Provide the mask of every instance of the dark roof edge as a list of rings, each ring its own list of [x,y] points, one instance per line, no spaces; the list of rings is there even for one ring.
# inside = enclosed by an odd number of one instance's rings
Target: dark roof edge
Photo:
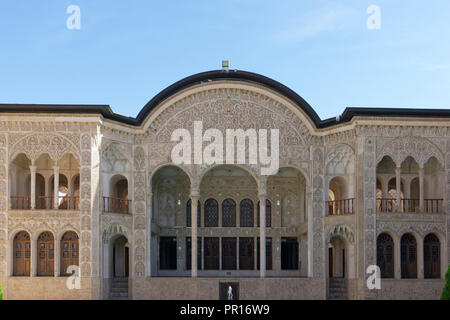
[[[113,112],[109,105],[60,105],[52,104],[48,105],[36,104],[0,104],[0,113],[62,113],[69,114],[73,113],[90,114],[101,114],[104,118],[116,121],[133,126],[138,126],[142,124],[153,109],[168,98],[181,91],[201,83],[225,80],[232,80],[252,83],[264,86],[282,95],[290,100],[306,113],[317,128],[325,128],[351,121],[353,117],[359,116],[364,117],[402,117],[435,118],[450,118],[450,109],[418,109],[396,108],[346,108],[339,118],[332,118],[321,120],[312,107],[301,97],[295,92],[284,85],[267,77],[254,73],[237,70],[216,70],[196,74],[185,78],[171,85],[159,93],[147,103],[135,118],[124,116]]]

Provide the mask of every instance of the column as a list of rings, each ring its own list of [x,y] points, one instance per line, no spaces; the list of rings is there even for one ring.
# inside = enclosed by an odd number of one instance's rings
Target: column
[[[153,194],[151,188],[149,188],[148,193],[148,198],[147,196],[148,201],[147,212],[146,220],[147,226],[147,234],[146,238],[147,244],[147,248],[146,263],[147,261],[146,268],[146,276],[151,278],[152,274],[152,257],[153,253],[152,242],[152,225],[153,203]]]
[[[60,253],[60,243],[61,243],[60,239],[56,238],[54,246],[55,250],[54,251],[54,275],[55,277],[59,277],[60,275]]]
[[[59,166],[56,165],[52,168],[54,168],[54,200],[53,198],[54,202],[53,207],[54,209],[58,209],[59,203],[58,199],[59,195]]]
[[[397,197],[396,201],[397,203],[397,207],[400,212],[401,208],[401,184],[400,171],[400,167],[396,167],[395,171],[396,175],[396,187]]]
[[[37,240],[35,239],[31,236],[31,244],[30,263],[30,276],[33,277],[37,276],[37,264],[38,254],[37,249],[38,251],[37,244]]]
[[[424,210],[424,170],[423,168],[419,168],[419,207],[421,212],[425,211]]]
[[[200,194],[198,190],[191,190],[191,197],[190,195],[191,203],[191,272],[193,278],[197,277],[198,272],[198,268],[197,263],[198,262],[197,255],[198,248],[197,247],[197,219],[198,201],[200,197]]]
[[[394,275],[395,279],[401,279],[401,240],[399,239],[393,239],[394,243]]]
[[[260,230],[260,277],[263,278],[266,276],[266,228],[265,224],[266,224],[265,220],[266,212],[266,202],[267,196],[265,187],[259,189],[259,195],[258,195],[260,203]]]
[[[31,165],[30,167],[31,177],[31,189],[30,193],[31,197],[31,208],[32,210],[36,208],[36,172],[37,168],[35,165]]]
[[[424,254],[423,239],[421,238],[417,239],[416,238],[417,244],[417,278],[420,279],[424,279]]]
[[[405,199],[411,199],[411,179],[409,179],[405,181],[404,189],[405,195],[404,193]],[[405,212],[410,212],[411,202],[410,200],[406,201],[405,202]]]

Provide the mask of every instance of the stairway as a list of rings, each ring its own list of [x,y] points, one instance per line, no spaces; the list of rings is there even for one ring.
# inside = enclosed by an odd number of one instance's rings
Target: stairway
[[[328,299],[331,300],[346,300],[348,299],[347,295],[347,291],[346,280],[342,278],[332,278],[330,279],[329,280],[329,286]]]
[[[118,277],[114,278],[113,279],[111,284],[110,295],[111,300],[127,300],[128,298],[128,278],[125,277],[121,278],[116,278]]]

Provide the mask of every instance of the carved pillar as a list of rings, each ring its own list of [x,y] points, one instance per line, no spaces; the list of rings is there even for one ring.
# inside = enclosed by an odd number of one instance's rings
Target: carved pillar
[[[419,174],[419,203],[420,211],[423,212],[424,210],[424,169],[420,167],[418,172]]]
[[[358,142],[362,144],[358,149],[358,152],[362,152],[363,166],[363,199],[364,203],[363,207],[364,213],[364,221],[363,230],[364,240],[363,247],[364,253],[363,274],[366,281],[368,274],[366,273],[368,265],[376,265],[376,183],[376,140],[372,137],[365,137]],[[373,295],[377,293],[373,290],[367,290],[364,280],[364,298],[373,298]]]
[[[130,259],[131,262],[130,267],[132,270],[131,274],[136,278],[143,278],[147,269],[146,264],[147,260],[146,255],[150,253],[147,249],[147,235],[151,238],[151,229],[147,230],[150,224],[147,215],[148,213],[147,206],[151,206],[151,201],[149,204],[146,193],[148,184],[146,178],[148,175],[146,161],[148,158],[148,150],[144,147],[140,136],[135,139],[135,145],[133,153],[133,201],[132,205],[135,210],[132,210],[133,220],[133,231],[134,239],[128,241],[133,244],[132,245],[131,249],[134,254]],[[178,248],[179,244],[177,243],[177,258],[179,254]],[[177,233],[177,241],[179,236]]]
[[[98,252],[98,220],[98,206],[93,205],[98,199],[98,193],[96,193],[99,180],[98,176],[99,172],[99,149],[91,146],[96,140],[99,129],[94,126],[81,126],[80,149],[80,230],[79,255],[80,266],[81,286],[83,288],[82,299],[96,299],[100,297],[100,284],[93,284],[93,277],[97,276],[98,265],[92,261],[97,258]]]
[[[54,171],[54,198],[53,207],[54,209],[58,209],[59,205],[59,167],[60,166],[56,165],[53,167]]]
[[[33,209],[33,211],[36,207],[36,174],[37,168],[35,165],[31,165],[30,167],[31,179],[30,197],[31,205],[31,209]]]
[[[325,190],[325,182],[324,171],[325,163],[324,148],[320,146],[315,147],[311,147],[312,163],[312,185],[310,185],[311,191],[308,195],[307,204],[308,202],[308,276],[315,278],[325,278],[324,268],[325,270],[325,241],[323,220],[325,215],[325,200],[328,198]],[[323,293],[324,297],[326,296],[325,290]],[[312,201],[310,201],[310,197],[312,197]]]
[[[147,252],[146,259],[146,276],[151,278],[152,274],[152,252],[151,248],[152,234],[152,225],[153,203],[153,195],[151,187],[151,182],[149,178],[149,184],[147,196],[148,203],[147,208],[147,218],[146,216],[147,233],[146,242],[147,248],[150,248],[150,253]]]
[[[198,201],[200,198],[200,194],[199,190],[195,189],[191,189],[191,197],[190,195],[191,203],[191,273],[193,278],[197,277],[198,270],[197,261],[198,263],[197,254],[198,250],[197,245],[198,244],[197,239],[197,219]]]
[[[266,223],[265,219],[266,215],[266,208],[267,190],[266,186],[267,180],[265,180],[259,188],[258,193],[259,200],[260,206],[260,214],[259,218],[260,230],[259,229],[260,237],[260,277],[263,278],[266,276]]]
[[[9,258],[10,243],[8,246],[8,220],[7,209],[11,203],[8,194],[8,180],[11,179],[8,168],[8,162],[9,156],[7,146],[7,136],[4,134],[0,134],[0,156],[0,172],[5,173],[0,175],[0,281],[3,287],[3,292],[5,296],[7,300],[7,284],[6,277],[9,273],[8,270],[12,270],[12,261],[7,262]]]
[[[400,211],[401,209],[401,184],[400,171],[400,167],[396,167],[395,171],[396,177],[396,188],[397,196],[396,201],[398,210]]]

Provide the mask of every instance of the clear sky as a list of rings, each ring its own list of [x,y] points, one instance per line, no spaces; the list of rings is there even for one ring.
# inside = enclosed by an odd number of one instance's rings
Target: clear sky
[[[259,73],[282,83],[297,92],[313,107],[322,119],[333,117],[343,112],[345,108],[355,106],[450,108],[450,0],[277,0],[181,0],[150,1],[138,0],[119,1],[71,0],[0,0],[0,103],[75,104],[109,104],[115,112],[134,117],[149,100],[166,87],[187,76],[204,71],[221,69],[221,59],[229,59],[231,68]],[[69,5],[78,5],[81,11],[81,29],[69,30],[65,22],[70,16],[66,11]],[[368,30],[366,23],[370,15],[366,11],[371,4],[381,8],[381,30]]]

